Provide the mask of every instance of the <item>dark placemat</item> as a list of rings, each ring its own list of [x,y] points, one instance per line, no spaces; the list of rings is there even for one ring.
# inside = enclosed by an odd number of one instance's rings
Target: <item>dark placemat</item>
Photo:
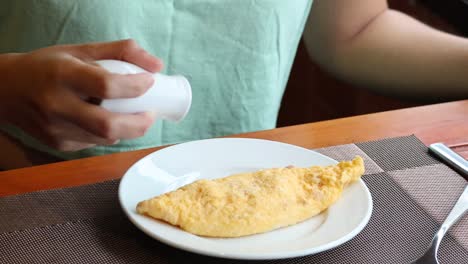
[[[200,261],[204,263],[248,263],[244,261],[208,257],[179,250],[165,245],[151,238],[140,231],[129,222],[120,208],[117,197],[118,180],[64,189],[37,192],[0,198],[0,263],[185,263]],[[348,159],[360,154],[366,161],[366,174],[363,178],[372,193],[374,204],[373,214],[369,223],[363,231],[352,240],[337,248],[315,255],[289,259],[264,261],[268,263],[300,264],[305,263],[408,263],[425,250],[439,226],[454,204],[466,184],[466,180],[458,174],[428,154],[427,149],[415,136],[409,136],[356,144],[336,146],[316,150],[337,160]],[[441,246],[439,256],[442,263],[468,263],[468,219],[464,218],[447,235]]]

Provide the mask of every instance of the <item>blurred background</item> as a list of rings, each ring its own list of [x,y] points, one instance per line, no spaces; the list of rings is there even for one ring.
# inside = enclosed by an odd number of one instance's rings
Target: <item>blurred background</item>
[[[301,40],[283,100],[278,119],[278,127],[305,123],[363,114],[423,105],[436,102],[427,102],[422,98],[417,100],[413,99],[393,98],[387,96],[376,94],[338,80],[321,70],[307,54],[305,43]],[[410,15],[435,28],[461,36],[468,36],[468,5],[461,0],[389,0],[390,7]]]

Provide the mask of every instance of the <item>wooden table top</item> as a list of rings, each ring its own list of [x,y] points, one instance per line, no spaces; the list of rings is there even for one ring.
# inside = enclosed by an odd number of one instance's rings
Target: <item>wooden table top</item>
[[[269,130],[228,136],[233,137],[255,138],[273,140],[310,148],[317,148],[400,136],[415,135],[427,145],[437,142],[444,142],[468,160],[468,100],[459,101],[364,115]],[[108,155],[56,163],[15,170],[0,172],[0,196],[17,194],[40,190],[75,186],[120,178],[132,164],[161,147],[136,151],[112,154]]]

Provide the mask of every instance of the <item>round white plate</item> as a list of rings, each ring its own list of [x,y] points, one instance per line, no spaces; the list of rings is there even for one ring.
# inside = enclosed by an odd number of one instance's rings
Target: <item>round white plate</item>
[[[254,260],[289,258],[313,254],[334,248],[352,239],[367,225],[372,212],[372,200],[370,192],[362,180],[347,187],[344,191],[341,198],[325,212],[302,223],[261,234],[238,238],[219,239],[196,236],[161,221],[137,214],[135,209],[138,202],[177,188],[172,182],[175,177],[186,176],[213,179],[227,176],[231,174],[268,168],[292,165],[299,167],[336,164],[337,161],[313,151],[292,145],[266,140],[235,138],[221,138],[188,142],[168,147],[153,153],[136,162],[124,175],[119,185],[119,199],[122,207],[132,223],[148,235],[162,242],[177,248],[200,254],[225,258]]]

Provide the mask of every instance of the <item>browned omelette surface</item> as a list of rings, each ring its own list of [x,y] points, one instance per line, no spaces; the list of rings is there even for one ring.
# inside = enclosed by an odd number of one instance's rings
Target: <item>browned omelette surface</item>
[[[138,203],[136,212],[167,222],[193,234],[212,237],[237,237],[266,232],[301,222],[324,211],[340,197],[344,187],[350,183],[357,181],[364,174],[364,163],[360,156],[351,161],[343,161],[331,166],[314,166],[307,168],[279,168],[267,169],[249,173],[237,174],[214,180],[200,180],[163,195]]]

